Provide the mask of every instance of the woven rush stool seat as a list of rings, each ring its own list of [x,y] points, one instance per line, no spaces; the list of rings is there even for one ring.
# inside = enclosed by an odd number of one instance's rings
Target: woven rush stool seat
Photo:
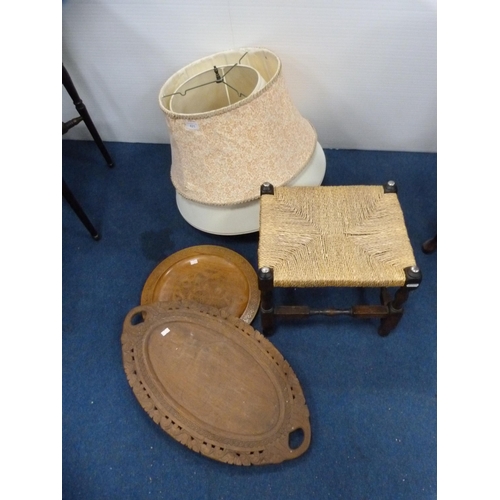
[[[378,334],[385,336],[398,324],[403,312],[402,306],[411,291],[418,287],[421,280],[421,273],[417,266],[397,194],[397,186],[392,180],[385,185],[365,186],[274,187],[268,183],[262,184],[260,203],[260,227],[258,252],[259,286],[261,293],[261,316],[263,332],[268,335],[274,329],[276,316],[300,317],[316,314],[338,315],[343,314],[359,317],[382,319]],[[381,289],[381,303],[377,305],[356,305],[348,309],[313,310],[306,306],[274,305],[273,287],[376,287]],[[387,289],[391,287],[398,287],[394,299]]]

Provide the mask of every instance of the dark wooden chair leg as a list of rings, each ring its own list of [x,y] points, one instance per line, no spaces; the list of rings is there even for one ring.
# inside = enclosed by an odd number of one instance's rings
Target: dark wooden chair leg
[[[62,182],[62,192],[63,196],[67,201],[80,220],[84,225],[91,235],[94,240],[99,240],[100,236],[88,217],[63,179]]]
[[[86,125],[96,144],[101,152],[109,167],[113,167],[114,163],[101,138],[88,112],[77,91],[67,70],[63,64],[62,69],[62,81],[65,88],[73,101],[76,109]]]
[[[422,246],[422,251],[427,254],[429,254],[435,252],[437,248],[437,235],[434,236],[434,237],[424,242]]]
[[[259,269],[258,275],[259,287],[261,293],[260,314],[262,331],[263,335],[268,336],[272,334],[274,329],[274,323],[275,319],[274,314],[273,291],[274,287],[273,278],[273,270],[268,267],[263,267]]]

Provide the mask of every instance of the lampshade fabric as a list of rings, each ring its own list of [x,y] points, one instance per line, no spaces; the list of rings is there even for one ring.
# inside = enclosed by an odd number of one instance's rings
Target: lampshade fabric
[[[160,90],[159,103],[165,115],[170,137],[172,154],[171,179],[178,193],[188,200],[215,206],[225,206],[248,202],[259,197],[261,184],[267,180],[277,186],[286,184],[299,175],[311,159],[317,145],[317,135],[311,124],[301,116],[287,92],[279,58],[268,49],[244,48],[213,55],[199,60],[178,71],[167,80]],[[225,82],[216,83],[215,67]]]

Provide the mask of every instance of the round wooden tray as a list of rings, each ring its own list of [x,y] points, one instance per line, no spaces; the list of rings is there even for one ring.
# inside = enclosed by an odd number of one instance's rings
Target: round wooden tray
[[[130,385],[140,404],[154,421],[173,438],[193,450],[218,461],[240,465],[260,465],[280,462],[298,457],[309,448],[311,436],[309,413],[299,381],[288,363],[270,342],[245,322],[218,309],[194,303],[173,303],[160,302],[133,308],[125,318],[121,337],[124,368]]]
[[[152,272],[146,281],[141,296],[141,305],[157,302],[170,301],[175,302],[188,300],[220,309],[225,309],[230,315],[238,317],[250,324],[257,313],[260,301],[260,293],[258,289],[258,279],[255,271],[248,261],[237,253],[224,247],[208,245],[201,245],[187,248],[172,254],[160,263]]]

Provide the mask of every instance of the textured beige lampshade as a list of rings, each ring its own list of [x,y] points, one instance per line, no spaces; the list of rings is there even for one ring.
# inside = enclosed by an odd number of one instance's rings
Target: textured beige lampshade
[[[300,175],[311,159],[317,147],[317,135],[311,124],[301,116],[287,92],[279,58],[269,50],[260,48],[244,48],[210,55],[183,68],[170,77],[160,89],[159,104],[165,114],[170,137],[172,155],[171,178],[177,193],[188,200],[212,206],[229,206],[259,199],[261,183],[267,181],[276,186],[285,185]],[[215,84],[217,74],[215,70],[224,81]]]

